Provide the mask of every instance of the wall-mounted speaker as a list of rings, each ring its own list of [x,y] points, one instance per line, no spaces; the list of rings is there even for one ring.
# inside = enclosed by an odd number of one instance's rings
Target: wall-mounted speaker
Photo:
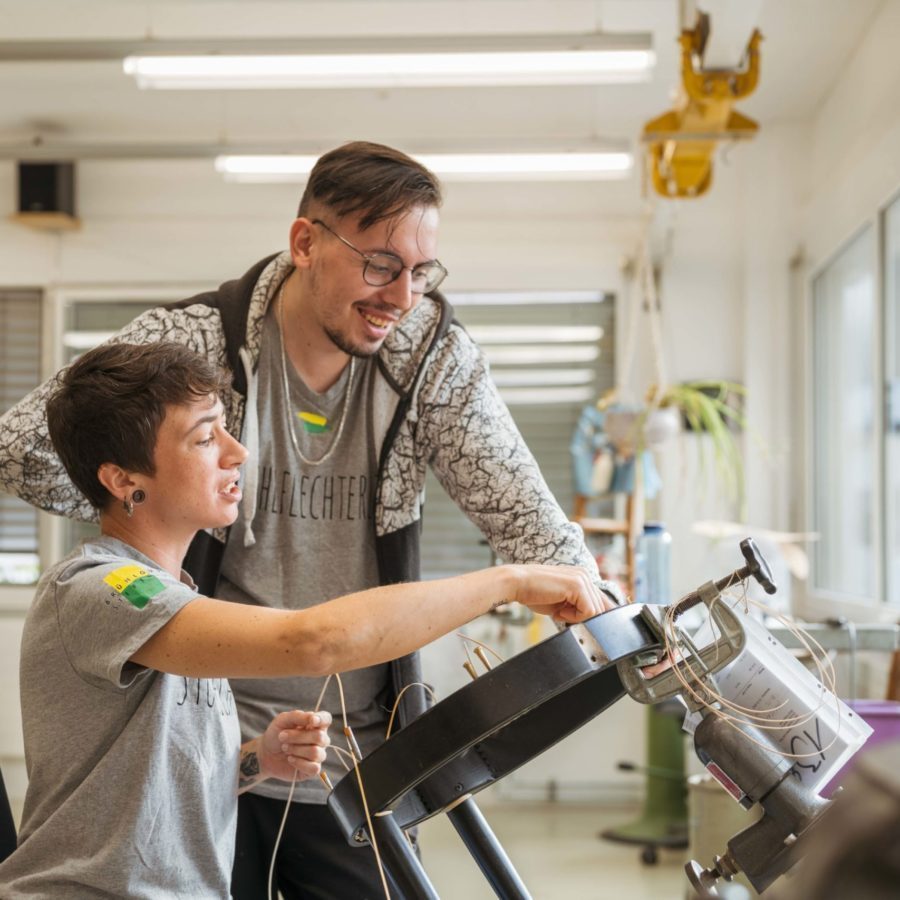
[[[71,216],[75,216],[75,168],[73,162],[19,162],[19,213],[52,213],[61,212]]]
[[[19,162],[18,167],[18,211],[13,219],[28,225],[51,229],[62,229],[79,227],[75,213],[75,162]]]

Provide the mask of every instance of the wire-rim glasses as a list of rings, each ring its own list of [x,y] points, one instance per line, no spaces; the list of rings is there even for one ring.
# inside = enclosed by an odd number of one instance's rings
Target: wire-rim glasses
[[[439,260],[433,260],[413,266],[406,266],[401,258],[391,253],[383,252],[367,254],[360,250],[345,238],[319,219],[312,219],[312,224],[319,225],[359,255],[365,262],[362,273],[364,281],[371,286],[385,286],[397,280],[405,269],[409,269],[411,274],[411,290],[415,293],[424,294],[436,289],[449,273]]]

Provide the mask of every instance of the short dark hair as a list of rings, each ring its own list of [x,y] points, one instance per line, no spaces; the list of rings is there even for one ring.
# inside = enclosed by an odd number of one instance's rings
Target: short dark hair
[[[97,510],[105,508],[112,497],[96,476],[102,463],[114,463],[125,469],[151,475],[155,472],[154,454],[158,431],[168,407],[222,392],[228,381],[217,366],[193,350],[172,342],[159,342],[143,345],[116,343],[105,344],[85,353],[57,376],[57,387],[47,403],[47,419],[51,441],[73,483]]]
[[[357,141],[344,144],[320,157],[311,172],[299,206],[298,216],[306,216],[314,204],[321,204],[333,210],[338,216],[359,215],[359,229],[365,230],[380,221],[404,214],[416,207],[440,207],[442,200],[441,186],[437,177],[423,165],[399,150],[376,143]]]

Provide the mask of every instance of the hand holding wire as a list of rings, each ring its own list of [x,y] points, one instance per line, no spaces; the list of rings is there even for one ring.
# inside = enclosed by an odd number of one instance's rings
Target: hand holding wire
[[[298,710],[282,712],[274,718],[262,736],[260,744],[260,763],[263,770],[268,775],[290,781],[296,776],[296,780],[305,780],[319,775],[330,740],[327,730],[333,719],[328,711],[309,712]]]

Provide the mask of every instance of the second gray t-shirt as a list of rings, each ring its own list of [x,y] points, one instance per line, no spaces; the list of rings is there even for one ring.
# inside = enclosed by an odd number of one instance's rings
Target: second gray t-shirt
[[[259,458],[245,465],[258,465],[258,503],[253,525],[256,545],[245,548],[243,520],[232,526],[216,595],[222,598],[274,608],[301,609],[379,584],[374,539],[374,497],[377,461],[371,410],[371,395],[376,359],[354,359],[352,383],[349,365],[331,389],[319,395],[306,386],[288,360],[283,370],[280,332],[273,305],[266,317],[258,372]],[[313,709],[325,682],[321,678],[231,679],[245,740],[264,729],[274,714],[289,708]],[[341,676],[349,722],[364,754],[382,742],[389,712],[389,666],[381,665],[347,672]],[[334,716],[333,741],[342,747],[341,708],[337,684],[333,678],[320,705]],[[318,779],[296,784],[294,797],[304,802],[325,803],[326,791]],[[336,438],[346,402],[347,410],[339,440],[325,461],[311,466],[297,455],[288,428],[293,428],[301,451],[308,460],[320,460]],[[253,790],[268,797],[286,797],[289,785],[269,780]],[[330,750],[325,767],[334,782],[346,773],[335,752]],[[287,377],[288,398],[283,389]]]

